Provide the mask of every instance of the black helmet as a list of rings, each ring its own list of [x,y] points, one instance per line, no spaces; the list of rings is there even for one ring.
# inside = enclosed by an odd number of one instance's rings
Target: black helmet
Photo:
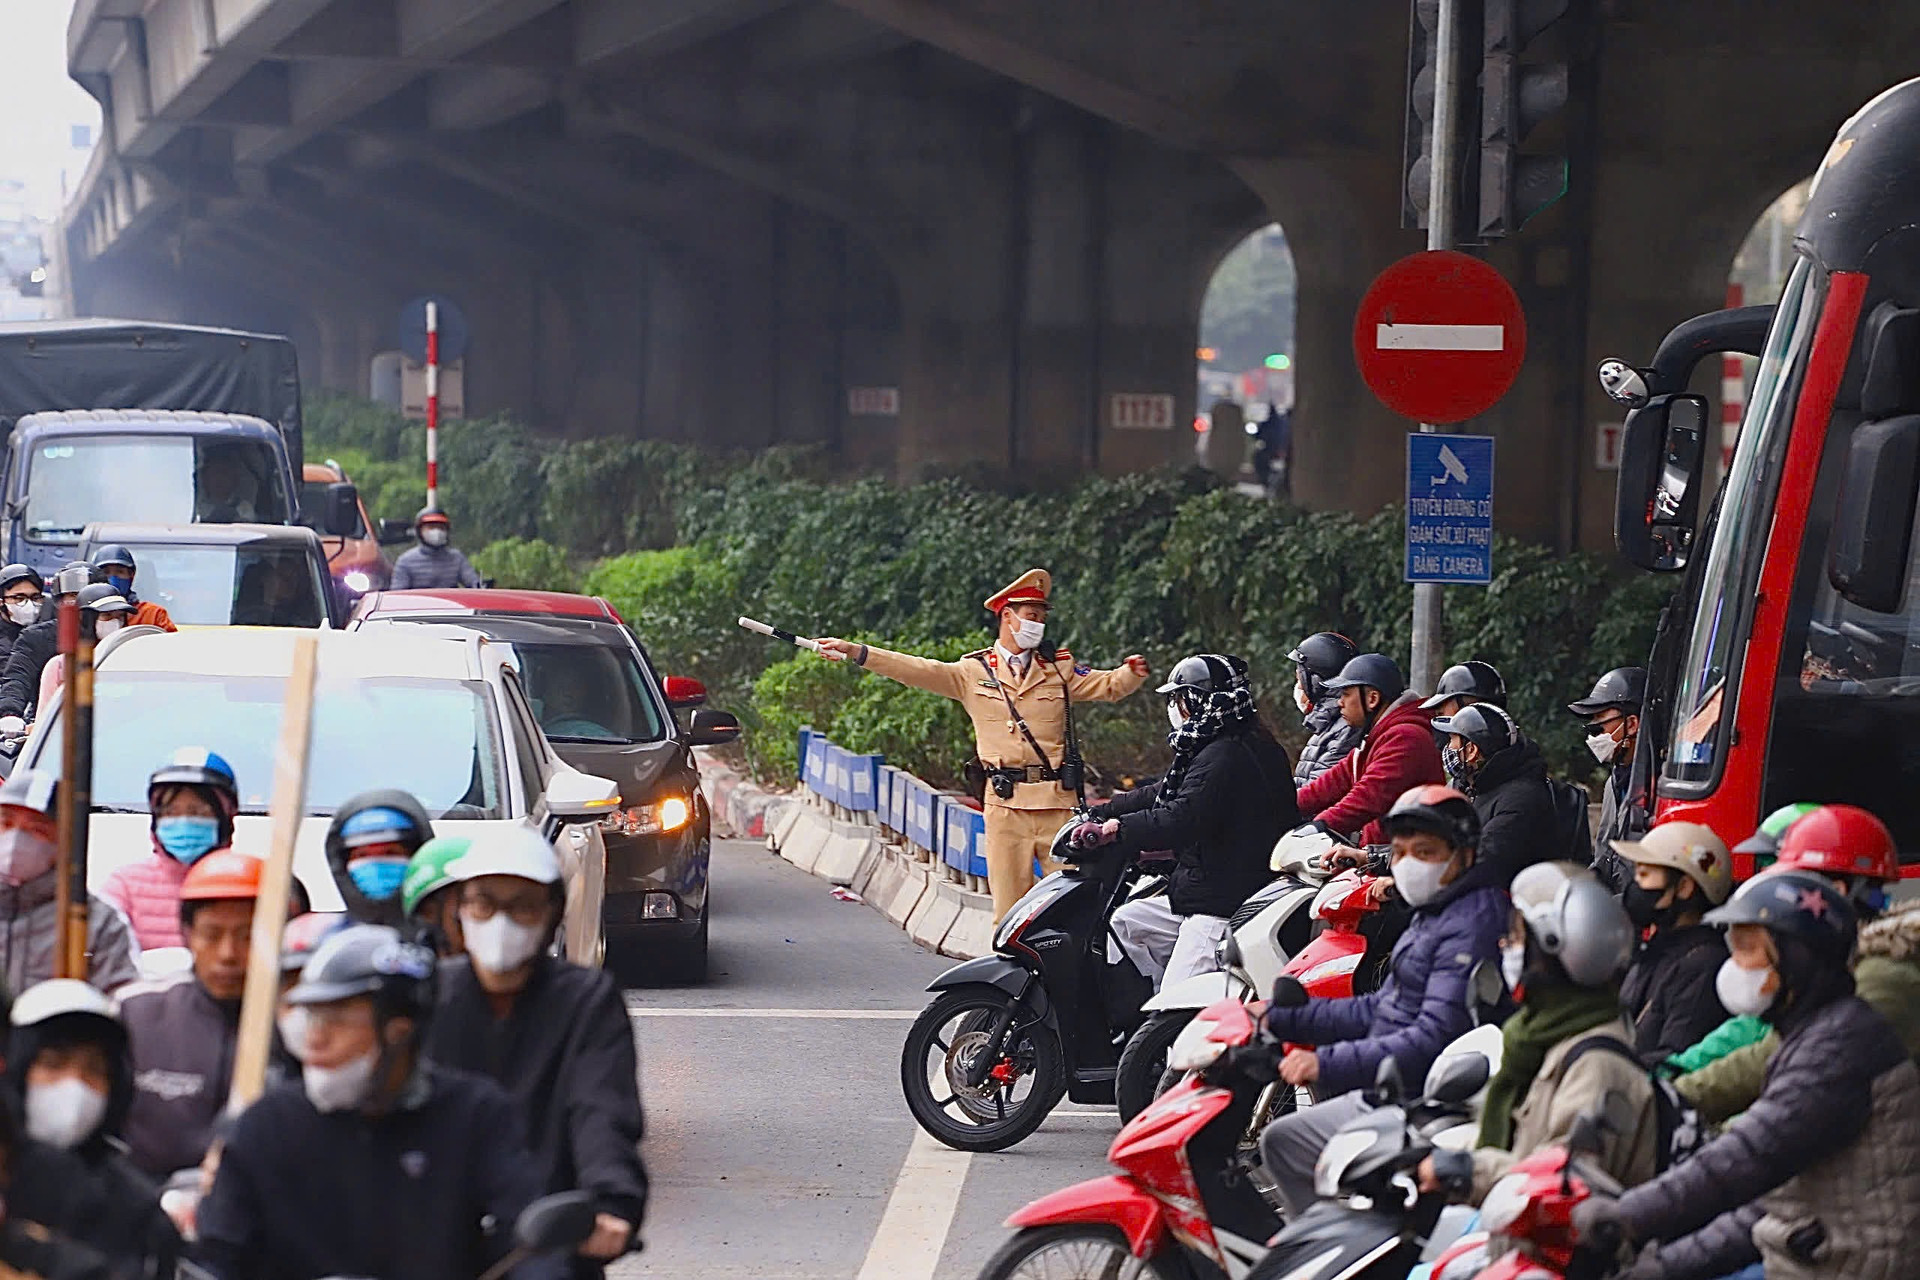
[[[416,528],[425,523],[432,522],[450,525],[450,518],[443,509],[433,506],[421,508],[416,514],[414,524]]]
[[[80,608],[97,614],[130,612],[133,607],[112,585],[104,583],[93,583],[81,589],[76,598]]]
[[[1335,678],[1326,681],[1323,687],[1332,692],[1350,687],[1369,687],[1378,690],[1386,701],[1391,701],[1406,691],[1406,683],[1397,664],[1385,655],[1377,653],[1363,653],[1350,659]]]
[[[89,559],[89,566],[96,571],[104,570],[108,566],[123,565],[131,569],[137,568],[137,563],[133,554],[127,546],[119,544],[110,544],[98,548]]]
[[[435,1002],[435,955],[431,950],[405,941],[397,929],[385,925],[357,924],[344,927],[325,938],[311,953],[296,984],[284,998],[295,1006],[326,1004],[362,996],[373,997],[377,1022],[394,1017],[410,1017],[423,1026]]]
[[[1383,827],[1389,836],[1422,832],[1438,835],[1456,848],[1472,848],[1477,846],[1481,826],[1480,819],[1470,800],[1457,789],[1437,784],[1424,784],[1408,790],[1395,802],[1383,820]]]
[[[1617,708],[1635,715],[1640,713],[1646,692],[1647,674],[1644,667],[1623,667],[1610,670],[1600,677],[1587,698],[1567,704],[1569,713],[1582,718],[1589,718],[1608,708]]]
[[[1470,660],[1445,669],[1439,678],[1434,693],[1421,704],[1423,709],[1434,710],[1449,699],[1466,698],[1505,705],[1507,691],[1500,673],[1491,664],[1478,660]]]
[[[1775,868],[1740,885],[1729,900],[1703,917],[1707,923],[1723,927],[1735,924],[1760,924],[1776,934],[1799,939],[1821,960],[1843,969],[1850,961],[1857,937],[1857,919],[1850,901],[1826,876],[1808,871]]]
[[[325,835],[324,845],[329,867],[351,915],[356,919],[397,925],[405,918],[399,893],[390,900],[373,901],[361,893],[346,870],[353,847],[376,838],[392,840],[404,846],[410,856],[434,834],[429,816],[414,795],[399,789],[375,789],[353,796],[336,810]]]
[[[1437,717],[1431,723],[1432,730],[1440,734],[1456,734],[1478,747],[1483,760],[1519,741],[1521,736],[1516,723],[1504,709],[1490,702],[1465,706],[1450,717]]]
[[[1184,690],[1190,690],[1203,695],[1231,691],[1246,684],[1247,663],[1234,655],[1204,654],[1186,657],[1173,666],[1165,683],[1155,691],[1166,696]]]
[[[181,786],[193,788],[215,811],[222,844],[231,843],[233,820],[239,809],[237,782],[232,766],[220,755],[204,747],[195,746],[178,749],[169,761],[150,775],[147,794],[150,809],[158,810],[157,793],[163,789]]]
[[[1331,632],[1321,632],[1309,636],[1288,653],[1288,657],[1320,681],[1329,680],[1340,674],[1345,665],[1357,654],[1357,646],[1345,636]]]
[[[0,593],[17,583],[29,581],[44,590],[44,583],[40,574],[25,564],[13,563],[0,568]]]

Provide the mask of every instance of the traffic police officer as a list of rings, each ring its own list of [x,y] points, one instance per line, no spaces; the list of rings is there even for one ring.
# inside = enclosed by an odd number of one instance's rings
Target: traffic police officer
[[[884,676],[959,701],[974,723],[978,754],[991,782],[985,797],[986,857],[996,922],[1033,885],[1033,859],[1045,859],[1054,837],[1070,815],[1075,796],[1057,776],[1066,753],[1068,701],[1117,701],[1138,689],[1150,673],[1146,659],[1136,653],[1112,670],[1095,670],[1076,662],[1066,649],[1042,657],[1041,642],[1049,606],[1050,574],[1036,567],[984,601],[985,608],[998,616],[999,632],[995,645],[950,662],[922,658],[833,638],[820,638],[821,655],[835,661],[851,660]]]

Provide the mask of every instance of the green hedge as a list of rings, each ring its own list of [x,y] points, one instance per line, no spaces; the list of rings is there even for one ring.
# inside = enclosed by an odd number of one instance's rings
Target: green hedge
[[[505,585],[573,587],[610,597],[663,670],[703,678],[715,704],[741,714],[750,765],[765,778],[792,777],[793,729],[810,722],[852,749],[876,750],[936,781],[950,782],[971,745],[963,716],[945,701],[818,660],[737,628],[742,613],[806,634],[835,634],[950,657],[989,642],[981,599],[1033,564],[1053,571],[1056,605],[1049,636],[1102,667],[1142,651],[1160,672],[1187,652],[1221,650],[1244,654],[1274,729],[1297,745],[1287,652],[1304,634],[1331,628],[1405,663],[1410,609],[1399,513],[1308,512],[1238,494],[1199,470],[1087,478],[1063,492],[996,491],[952,476],[902,488],[875,477],[825,482],[820,455],[787,450],[729,458],[654,441],[541,441],[510,420],[452,423],[441,438],[446,503],[482,571]],[[1563,704],[1585,693],[1599,671],[1644,659],[1667,583],[1649,575],[1625,575],[1610,557],[1571,555],[1497,536],[1492,586],[1446,591],[1445,650],[1452,661],[1478,656],[1501,668],[1512,692],[1510,708],[1560,771],[1590,780],[1597,773]],[[342,460],[378,515],[410,515],[419,501],[420,427],[358,401],[320,400],[308,412],[312,451]],[[1079,721],[1090,764],[1110,774],[1162,768],[1166,725],[1158,699],[1140,695],[1116,705],[1086,707]]]

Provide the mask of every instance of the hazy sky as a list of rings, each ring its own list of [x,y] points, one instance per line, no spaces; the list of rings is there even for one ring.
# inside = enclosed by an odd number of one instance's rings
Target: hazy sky
[[[99,112],[94,100],[68,78],[65,69],[65,31],[72,0],[0,0],[0,176],[26,180],[36,209],[51,214],[60,203],[62,169],[69,169],[68,182],[78,181],[85,155],[69,150],[70,126],[85,122],[98,134]]]

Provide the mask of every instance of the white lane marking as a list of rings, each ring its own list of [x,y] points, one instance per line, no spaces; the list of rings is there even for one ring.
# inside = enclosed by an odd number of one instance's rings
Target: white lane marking
[[[948,1148],[917,1128],[905,1159],[856,1280],[931,1280],[950,1229],[972,1154]]]
[[[832,1020],[912,1020],[918,1016],[918,1010],[862,1009],[711,1008],[628,1007],[629,1017],[730,1018],[754,1018]]]
[[[1500,351],[1504,349],[1505,330],[1503,325],[1453,324],[1399,324],[1379,323],[1376,327],[1376,347],[1381,350],[1478,351]]]

